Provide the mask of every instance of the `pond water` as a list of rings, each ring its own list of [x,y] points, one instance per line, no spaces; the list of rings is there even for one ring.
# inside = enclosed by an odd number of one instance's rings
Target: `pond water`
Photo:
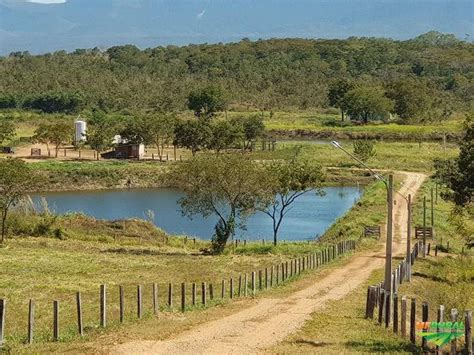
[[[80,212],[98,219],[112,220],[130,218],[137,218],[146,219],[146,211],[150,210],[154,212],[154,223],[168,233],[194,236],[204,239],[208,239],[212,236],[215,224],[218,220],[216,216],[207,217],[195,216],[191,219],[182,215],[178,201],[183,195],[179,190],[167,188],[158,188],[154,189],[143,189],[65,192],[36,194],[32,196],[34,202],[38,205],[42,196],[46,199],[51,210],[59,214],[71,212]],[[317,196],[313,193],[307,193],[296,200],[292,208],[285,217],[280,228],[279,236],[280,240],[306,240],[322,234],[336,219],[344,214],[361,196],[362,190],[357,187],[325,187],[326,196]],[[272,219],[260,212],[248,218],[246,225],[246,230],[239,229],[236,234],[237,238],[252,240],[263,239],[272,240]]]

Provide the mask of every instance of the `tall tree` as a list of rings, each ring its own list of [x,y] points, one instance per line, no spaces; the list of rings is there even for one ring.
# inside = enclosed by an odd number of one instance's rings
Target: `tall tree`
[[[182,163],[174,165],[166,177],[168,181],[182,190],[185,195],[179,202],[184,214],[191,217],[197,214],[207,217],[214,214],[219,218],[215,228],[215,233],[212,239],[213,252],[220,253],[224,250],[226,243],[234,234],[236,225],[239,220],[241,225],[245,223],[245,217],[254,210],[257,202],[262,192],[261,187],[261,174],[256,163],[247,156],[240,154],[226,154],[222,155],[202,155]]]
[[[263,118],[259,115],[252,115],[250,116],[242,117],[238,117],[232,120],[235,125],[241,125],[243,130],[244,138],[244,149],[252,149],[252,143],[258,138],[264,135],[265,128]]]
[[[322,184],[324,177],[321,166],[311,161],[300,158],[300,149],[298,146],[292,159],[287,161],[275,161],[266,166],[261,177],[260,182],[264,187],[266,193],[259,201],[257,208],[272,219],[273,235],[274,245],[277,245],[278,239],[278,233],[284,218],[289,211],[296,200],[303,195],[312,191],[320,196],[324,195],[324,190],[322,190]]]
[[[220,120],[211,124],[212,133],[212,137],[209,144],[209,148],[215,150],[217,154],[224,149],[228,149],[232,147],[241,141],[243,137],[243,130],[242,126],[225,120]]]
[[[49,123],[43,123],[38,126],[33,137],[34,141],[45,144],[47,145],[48,155],[50,155],[50,150],[49,145],[52,144],[55,148],[55,157],[59,156],[58,155],[59,147],[64,144],[72,141],[73,133],[73,125],[67,122],[59,121],[61,122]]]
[[[396,81],[390,84],[386,95],[394,101],[394,112],[402,119],[408,122],[412,122],[427,116],[429,110],[431,110],[432,100],[426,86],[422,82],[412,79],[410,80],[405,78],[405,79]]]
[[[394,107],[393,101],[385,96],[383,89],[375,87],[358,87],[347,92],[342,101],[347,113],[349,114],[352,120],[360,120],[366,123],[370,120],[381,119],[387,117]]]
[[[192,121],[181,121],[176,124],[174,134],[175,138],[173,144],[180,147],[186,148],[191,150],[193,157],[199,151],[206,149],[209,145],[212,139],[213,134],[212,129],[210,125],[207,121],[197,120],[199,121],[194,120]]]
[[[32,189],[34,184],[38,183],[38,178],[35,173],[26,163],[19,159],[12,158],[0,159],[0,202],[1,224],[1,236],[0,243],[4,243],[7,232],[7,219],[10,209],[17,204],[20,199],[24,196]]]
[[[193,111],[196,117],[203,118],[210,118],[214,116],[216,112],[223,111],[227,108],[227,102],[224,93],[221,89],[217,87],[210,86],[202,89],[199,89],[191,92],[188,97],[188,108]]]
[[[114,145],[113,140],[115,135],[120,131],[120,127],[117,122],[114,118],[108,117],[102,113],[96,113],[92,118],[89,123],[86,134],[87,142],[90,146],[96,153],[96,159],[99,160],[100,158],[100,154],[106,150]]]
[[[465,122],[465,130],[461,140],[459,157],[454,160],[447,160],[443,161],[439,160],[435,161],[435,166],[436,172],[435,177],[450,188],[452,192],[451,196],[457,206],[467,206],[473,203],[474,189],[474,116],[470,115]]]
[[[344,121],[345,106],[343,99],[347,92],[351,90],[355,87],[354,83],[345,79],[341,79],[334,81],[330,84],[329,88],[328,95],[329,104],[334,107],[339,108],[341,112],[341,120]]]

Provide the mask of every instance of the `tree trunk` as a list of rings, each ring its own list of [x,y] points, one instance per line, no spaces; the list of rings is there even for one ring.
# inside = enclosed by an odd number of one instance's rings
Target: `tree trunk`
[[[341,107],[341,121],[343,122],[345,118],[343,109]]]
[[[58,154],[59,146],[56,146],[55,151],[55,158],[59,157],[58,156]]]
[[[97,161],[100,160],[100,152],[98,151],[96,151],[96,159]]]

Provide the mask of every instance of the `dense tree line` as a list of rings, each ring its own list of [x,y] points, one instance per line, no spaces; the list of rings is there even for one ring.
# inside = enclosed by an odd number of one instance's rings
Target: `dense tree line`
[[[23,52],[0,58],[0,108],[21,107],[41,110],[45,112],[78,112],[84,108],[113,112],[128,110],[146,112],[160,111],[168,112],[192,109],[198,116],[207,114],[206,108],[194,109],[207,93],[218,99],[211,103],[216,111],[224,109],[223,103],[229,103],[240,108],[248,108],[267,111],[289,107],[303,109],[333,106],[340,107],[342,112],[362,119],[380,117],[380,112],[389,109],[404,119],[433,119],[447,117],[453,110],[472,109],[474,90],[474,47],[472,43],[458,40],[452,36],[431,32],[408,41],[370,38],[350,38],[346,40],[324,40],[280,39],[252,41],[245,39],[237,43],[158,47],[141,50],[132,45],[112,47],[105,51],[79,49],[69,54],[64,51],[33,56]],[[349,93],[353,101],[361,95],[375,100],[377,112],[367,112],[362,101],[357,101],[358,111],[350,112],[344,109],[346,103],[340,100]],[[342,78],[346,82],[339,93],[334,88]]]

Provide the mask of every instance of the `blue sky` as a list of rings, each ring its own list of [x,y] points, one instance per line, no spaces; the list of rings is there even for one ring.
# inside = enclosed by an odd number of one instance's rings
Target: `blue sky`
[[[14,51],[27,50],[33,53],[41,53],[63,49],[70,51],[78,48],[107,47],[118,44],[131,43],[143,48],[170,44],[207,43],[237,41],[245,37],[252,39],[278,37],[327,38],[346,38],[350,36],[389,37],[395,39],[407,39],[432,30],[454,34],[460,38],[473,38],[474,1],[468,0],[0,0],[0,54],[4,55]]]

